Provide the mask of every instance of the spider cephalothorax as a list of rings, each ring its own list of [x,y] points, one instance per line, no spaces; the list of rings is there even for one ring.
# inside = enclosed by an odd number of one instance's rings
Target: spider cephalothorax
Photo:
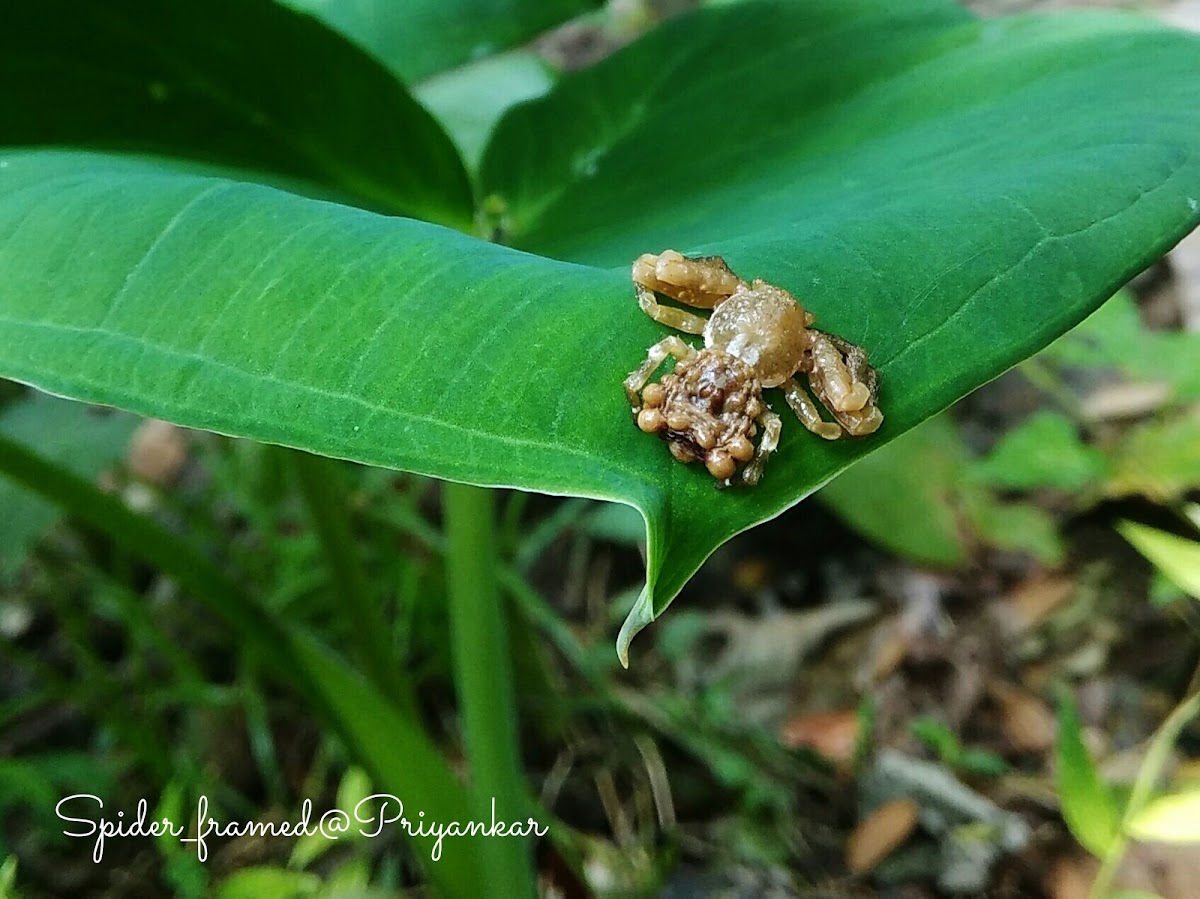
[[[750,462],[742,471],[742,482],[753,486],[760,478],[767,457],[777,445],[781,422],[761,397],[762,388],[782,387],[787,404],[809,430],[827,439],[871,434],[884,420],[877,406],[877,377],[861,348],[810,327],[814,319],[787,291],[758,279],[749,284],[738,277],[720,257],[686,257],[670,249],[658,255],[645,254],[634,263],[632,275],[641,308],[655,320],[690,334],[703,334],[705,348],[698,351],[673,334],[651,347],[643,364],[629,375],[624,385],[639,428],[667,439],[674,457],[686,462],[702,460],[721,487],[731,484],[738,464]],[[714,310],[708,320],[678,307],[659,305],[656,292],[690,306]],[[676,357],[678,365],[658,383],[646,383],[668,355]],[[810,389],[836,421],[826,421],[804,387],[794,379],[804,373]],[[750,441],[760,425],[764,432],[756,450]]]

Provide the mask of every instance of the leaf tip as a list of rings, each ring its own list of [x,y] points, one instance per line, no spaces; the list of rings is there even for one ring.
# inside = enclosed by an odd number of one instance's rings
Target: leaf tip
[[[629,647],[634,636],[654,620],[651,586],[647,583],[630,610],[617,637],[616,650],[619,661],[624,668],[629,669]]]

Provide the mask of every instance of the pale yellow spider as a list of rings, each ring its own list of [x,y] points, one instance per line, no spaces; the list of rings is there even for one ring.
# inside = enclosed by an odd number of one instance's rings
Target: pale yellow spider
[[[697,350],[673,334],[649,348],[646,360],[623,383],[639,428],[667,439],[672,456],[684,462],[702,460],[720,487],[732,484],[739,464],[746,463],[740,480],[754,486],[761,478],[766,459],[777,446],[782,421],[763,400],[762,388],[781,387],[788,405],[807,429],[826,439],[867,435],[877,430],[884,419],[877,406],[877,377],[862,348],[810,327],[814,319],[789,292],[759,279],[748,284],[736,275],[721,257],[687,257],[673,250],[643,255],[632,266],[632,276],[641,309],[656,321],[689,334],[704,335],[704,349]],[[656,292],[687,306],[714,310],[708,319],[679,308],[658,303]],[[678,359],[675,368],[657,383],[646,383],[669,355]],[[827,421],[795,376],[805,374],[809,388],[836,421]],[[760,425],[764,431],[756,450],[751,440]]]

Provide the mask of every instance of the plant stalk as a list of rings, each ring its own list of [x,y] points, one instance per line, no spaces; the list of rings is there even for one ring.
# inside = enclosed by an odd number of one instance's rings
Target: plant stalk
[[[302,492],[311,514],[312,523],[328,561],[352,628],[361,662],[375,683],[389,694],[409,717],[418,721],[415,699],[410,683],[404,680],[391,650],[391,628],[380,610],[378,597],[372,588],[362,563],[347,512],[340,474],[333,461],[304,452],[298,451],[290,453]]]
[[[491,822],[494,804],[496,821],[523,822],[529,817],[531,807],[520,757],[516,705],[506,606],[500,598],[496,552],[494,493],[489,489],[447,482],[443,486],[451,634],[463,739],[471,773],[471,795],[477,820]],[[493,894],[526,897],[534,895],[534,879],[529,840],[521,837],[489,838],[480,840],[480,852]]]

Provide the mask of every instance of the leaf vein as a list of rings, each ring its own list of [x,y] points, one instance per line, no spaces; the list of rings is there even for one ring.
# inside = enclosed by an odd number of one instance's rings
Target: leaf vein
[[[1031,246],[1029,250],[1011,266],[993,275],[964,298],[963,302],[951,313],[927,332],[910,342],[882,365],[892,365],[923,345],[954,323],[977,301],[983,292],[1002,282],[1027,263],[1045,246],[1084,234],[1125,214],[1148,197],[1169,185],[1177,173],[1191,163],[1191,153],[1159,184],[1147,190],[1141,191],[1135,199],[1106,216],[1091,222],[1076,230],[1055,235],[1048,232]]]
[[[178,211],[166,222],[136,263],[127,274],[121,286],[115,294],[98,326],[101,330],[107,325],[126,297],[131,287],[143,270],[148,262],[164,244],[168,238],[191,210],[204,200],[218,193],[228,190],[234,182],[219,181],[208,185],[180,207]]]

